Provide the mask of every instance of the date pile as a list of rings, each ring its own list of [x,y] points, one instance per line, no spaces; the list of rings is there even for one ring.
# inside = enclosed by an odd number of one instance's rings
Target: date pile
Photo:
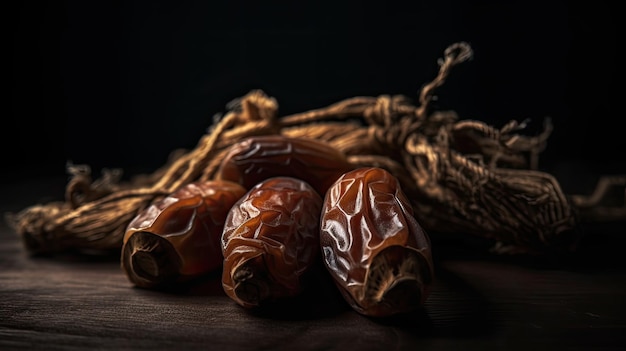
[[[228,111],[214,122],[192,150],[173,150],[167,163],[153,172],[122,181],[121,170],[102,170],[100,178],[93,180],[89,166],[68,164],[70,176],[64,200],[32,205],[16,213],[6,214],[7,222],[21,238],[28,253],[35,255],[69,252],[121,254],[121,264],[132,284],[146,288],[177,286],[208,273],[222,273],[222,285],[227,295],[243,307],[252,308],[301,294],[307,271],[326,270],[345,299],[356,311],[371,316],[386,316],[412,310],[426,301],[434,274],[429,236],[464,235],[485,239],[493,243],[490,253],[511,255],[528,254],[546,255],[576,252],[583,235],[579,222],[626,221],[626,204],[623,200],[626,175],[602,176],[591,195],[564,194],[556,177],[538,168],[538,159],[553,128],[548,118],[541,133],[531,136],[520,133],[527,125],[513,120],[499,128],[478,120],[461,119],[454,110],[440,111],[432,106],[436,89],[444,84],[453,67],[472,58],[473,52],[468,43],[460,42],[447,46],[434,79],[421,87],[417,104],[403,95],[357,96],[317,109],[281,116],[275,99],[256,89],[227,105]],[[621,202],[613,198],[613,187],[621,188]]]
[[[128,225],[123,240],[121,266],[131,282],[138,287],[153,289],[170,286],[221,270],[221,282],[226,295],[244,308],[253,308],[299,295],[304,289],[302,278],[320,260],[346,301],[355,311],[368,316],[379,317],[405,313],[420,307],[427,298],[433,278],[433,262],[429,237],[415,219],[412,207],[396,177],[383,168],[353,166],[342,153],[324,143],[308,138],[267,135],[247,138],[233,145],[223,159],[213,179],[189,183],[141,211]]]

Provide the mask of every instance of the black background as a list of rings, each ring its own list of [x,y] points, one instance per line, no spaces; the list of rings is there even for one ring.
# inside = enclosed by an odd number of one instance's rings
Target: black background
[[[8,72],[11,95],[2,120],[3,182],[50,175],[64,175],[66,161],[91,165],[96,174],[103,168],[123,168],[127,174],[149,172],[162,165],[171,151],[177,148],[193,148],[210,125],[214,114],[223,111],[229,101],[258,88],[277,99],[281,116],[316,108],[356,95],[403,94],[415,99],[421,86],[436,76],[438,60],[447,46],[458,41],[468,41],[474,50],[474,59],[457,67],[438,93],[437,109],[453,109],[463,118],[478,119],[499,127],[511,119],[530,119],[531,127],[540,126],[545,117],[552,118],[555,128],[539,166],[556,174],[568,191],[572,177],[626,172],[622,98],[618,49],[622,42],[618,27],[617,2],[514,1],[504,2],[450,1],[387,1],[371,2],[343,1],[285,2],[281,5],[261,2],[220,1],[31,1],[16,3],[5,9],[10,63]]]

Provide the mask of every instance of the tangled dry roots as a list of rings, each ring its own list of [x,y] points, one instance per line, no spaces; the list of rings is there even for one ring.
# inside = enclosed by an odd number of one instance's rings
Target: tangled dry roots
[[[548,119],[542,133],[535,136],[525,136],[518,133],[525,126],[513,120],[499,129],[476,120],[460,120],[454,111],[431,111],[429,105],[435,89],[442,85],[453,67],[471,58],[472,51],[468,43],[460,42],[448,47],[439,63],[438,74],[433,81],[423,86],[416,107],[404,96],[353,97],[323,108],[279,118],[277,101],[260,90],[252,91],[235,102],[221,120],[215,123],[192,151],[176,150],[164,166],[152,173],[121,183],[119,172],[105,171],[100,179],[92,182],[89,167],[69,165],[67,170],[74,176],[67,185],[65,201],[34,205],[7,217],[9,223],[22,238],[27,249],[32,253],[49,253],[73,249],[119,251],[127,223],[144,208],[188,182],[211,179],[227,149],[242,138],[257,135],[278,134],[322,140],[346,154],[354,165],[383,167],[397,176],[412,202],[418,220],[429,233],[460,233],[493,239],[502,253],[512,248],[517,252],[533,252],[556,249],[572,250],[576,243],[577,209],[593,209],[598,202],[595,198],[573,197],[571,201],[564,195],[556,179],[549,174],[537,170],[537,156],[545,147],[552,128]],[[625,207],[614,209],[614,217],[626,218]],[[626,183],[626,177],[618,177],[613,183]]]

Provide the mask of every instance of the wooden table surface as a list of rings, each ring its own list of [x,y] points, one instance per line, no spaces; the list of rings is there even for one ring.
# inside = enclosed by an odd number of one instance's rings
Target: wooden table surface
[[[120,269],[118,258],[68,255],[53,257],[33,257],[28,255],[16,234],[2,222],[0,229],[0,350],[24,349],[71,350],[99,349],[304,350],[609,350],[626,349],[626,266],[623,254],[626,232],[622,224],[589,228],[580,250],[572,256],[539,258],[495,256],[484,252],[484,243],[463,238],[433,238],[437,277],[423,310],[407,316],[385,320],[376,320],[359,315],[347,306],[330,286],[321,286],[319,290],[303,296],[286,309],[263,313],[245,311],[225,296],[217,277],[209,277],[198,285],[180,292],[161,292],[134,288]],[[40,201],[48,201],[60,195],[65,184],[55,179],[2,184],[0,211],[16,211]]]

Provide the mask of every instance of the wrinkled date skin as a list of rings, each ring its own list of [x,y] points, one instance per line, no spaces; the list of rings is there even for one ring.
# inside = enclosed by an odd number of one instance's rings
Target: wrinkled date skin
[[[273,302],[300,294],[303,289],[302,278],[319,258],[319,217],[323,200],[309,184],[299,179],[288,177],[273,177],[258,184],[254,187],[234,205],[226,220],[222,238],[222,247],[224,259],[222,282],[225,293],[241,306],[248,308],[259,306],[267,302]]]
[[[189,183],[168,196],[154,203],[138,214],[128,225],[123,239],[122,266],[131,281],[140,287],[154,287],[182,281],[215,271],[221,267],[223,260],[220,243],[224,222],[230,208],[245,194],[246,189],[234,182],[210,180],[210,181]]]
[[[412,207],[401,189],[398,181],[392,174],[380,168],[360,168],[343,174],[327,192],[321,213],[320,238],[323,261],[346,301],[359,313],[374,317],[382,317],[409,312],[421,306],[428,296],[429,288],[433,278],[433,266],[430,239],[414,218]]]
[[[242,184],[247,190],[266,179],[276,176],[286,176],[304,180],[317,190],[322,198],[325,194],[326,190],[342,174],[354,168],[347,160],[344,154],[324,143],[313,139],[301,138],[291,138],[281,135],[252,136],[233,145],[224,158],[214,178],[232,181]]]

